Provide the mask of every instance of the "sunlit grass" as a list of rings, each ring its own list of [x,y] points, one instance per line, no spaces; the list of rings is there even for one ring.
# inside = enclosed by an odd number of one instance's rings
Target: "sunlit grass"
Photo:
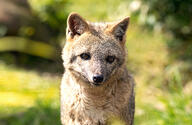
[[[32,71],[28,71],[20,69],[0,63],[0,119],[0,124],[3,125],[27,125],[25,124],[32,125],[53,125],[54,123],[58,124],[60,123],[59,108],[59,85],[60,79],[59,77],[46,74],[42,74]]]
[[[36,100],[39,99],[48,100],[58,98],[59,94],[59,83],[60,79],[57,77],[51,76],[44,74],[37,74],[36,72],[28,71],[23,70],[1,64],[0,67],[0,105],[3,106],[15,106],[30,107],[34,105]]]

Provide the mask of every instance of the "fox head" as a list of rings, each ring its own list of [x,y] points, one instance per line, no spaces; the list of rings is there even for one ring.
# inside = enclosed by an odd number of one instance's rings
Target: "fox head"
[[[100,86],[104,84],[112,78],[118,71],[125,61],[125,37],[129,22],[129,17],[125,18],[122,20],[116,22],[106,23],[92,23],[84,20],[81,16],[76,13],[73,13],[69,15],[67,22],[66,41],[65,46],[63,50],[63,54],[62,57],[64,61],[64,66],[66,70],[70,71],[74,75],[80,80],[84,81],[88,85]]]

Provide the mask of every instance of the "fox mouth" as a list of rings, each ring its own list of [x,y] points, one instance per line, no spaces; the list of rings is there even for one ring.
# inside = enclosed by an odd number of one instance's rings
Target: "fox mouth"
[[[101,86],[103,84],[91,82],[91,85],[96,86]]]

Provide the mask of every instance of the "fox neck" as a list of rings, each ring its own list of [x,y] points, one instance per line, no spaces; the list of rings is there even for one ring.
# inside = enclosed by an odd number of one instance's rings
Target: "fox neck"
[[[97,101],[95,100],[100,101],[101,98],[101,100],[110,99],[107,97],[112,97],[114,95],[116,87],[118,84],[119,78],[122,76],[123,72],[121,69],[124,69],[122,68],[119,69],[121,70],[117,70],[113,76],[111,76],[109,80],[106,81],[108,82],[101,84],[103,85],[98,86],[94,86],[89,83],[86,82],[82,80],[80,80],[80,78],[76,76],[70,71],[68,71],[72,77],[71,78],[71,82],[69,84],[72,86],[77,86],[79,87],[74,87],[78,89],[77,92],[83,96],[80,96],[86,99],[95,101]]]
[[[115,91],[116,87],[115,87],[117,84],[117,80],[113,80],[113,83],[109,83],[106,85],[101,86],[97,87],[99,86],[84,87],[80,86],[79,89],[80,87],[78,94],[80,95],[79,98],[81,100],[81,104],[89,110],[90,108],[90,110],[94,108],[101,109],[105,107],[106,109],[109,108],[110,103],[113,101],[113,97],[115,96]]]

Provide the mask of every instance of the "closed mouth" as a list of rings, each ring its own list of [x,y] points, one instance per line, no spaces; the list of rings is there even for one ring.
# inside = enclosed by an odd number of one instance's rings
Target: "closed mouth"
[[[93,83],[95,82],[92,83],[91,81],[91,85],[96,86],[100,86],[102,84],[98,83]]]

